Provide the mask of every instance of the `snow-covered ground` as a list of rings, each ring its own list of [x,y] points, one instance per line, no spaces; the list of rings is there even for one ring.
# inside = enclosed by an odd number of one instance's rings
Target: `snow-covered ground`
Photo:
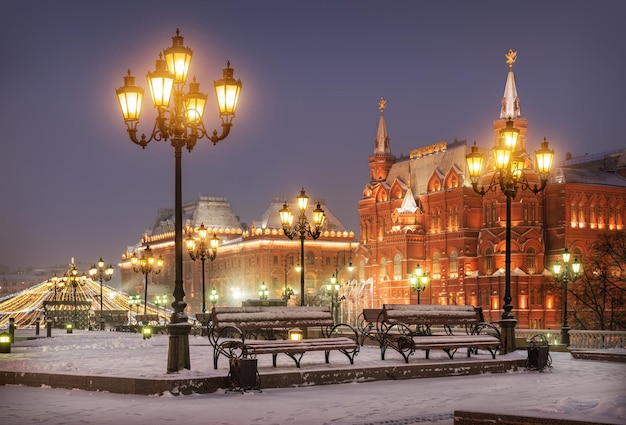
[[[0,386],[0,424],[152,424],[338,424],[402,424],[425,423],[452,424],[455,409],[555,417],[626,425],[626,363],[608,362],[573,359],[569,353],[551,352],[553,369],[541,373],[522,369],[510,373],[316,386],[278,389],[264,389],[262,393],[226,393],[222,390],[212,394],[145,396],[76,390],[17,386]],[[10,354],[0,354],[0,370],[133,377],[166,377],[167,337],[161,334],[144,341],[140,334],[76,331],[71,335],[55,329],[52,338],[16,342]],[[381,361],[378,348],[365,346],[351,366],[346,357],[337,352],[331,353],[331,365],[324,364],[323,353],[306,353],[303,359],[303,369],[391,365],[403,364],[401,357],[389,352],[385,361]],[[191,370],[179,374],[191,377],[226,375],[226,362],[221,360],[218,371],[213,370],[210,347],[206,338],[190,337]],[[279,355],[278,372],[295,369],[293,360]],[[259,356],[259,371],[277,371],[271,367],[271,356]],[[446,354],[433,352],[430,358],[448,361]],[[411,363],[424,361],[422,352],[411,357]],[[526,358],[524,350],[506,355]],[[478,357],[490,358],[488,353]]]

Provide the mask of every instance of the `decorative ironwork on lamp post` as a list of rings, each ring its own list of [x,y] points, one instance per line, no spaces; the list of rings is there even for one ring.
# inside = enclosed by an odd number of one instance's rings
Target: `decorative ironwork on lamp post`
[[[207,236],[208,230],[202,223],[198,230],[200,244],[196,246],[196,241],[190,232],[186,240],[186,244],[190,257],[194,261],[198,258],[200,258],[202,265],[202,313],[206,313],[205,273],[205,260],[208,259],[214,261],[216,257],[219,244],[219,240],[215,233],[214,233],[207,246]]]
[[[535,152],[535,168],[529,165],[530,158],[524,150],[517,147],[517,143],[519,132],[513,125],[513,121],[509,119],[506,123],[506,127],[500,131],[500,137],[492,151],[493,155],[493,168],[485,177],[491,176],[488,186],[479,185],[483,166],[483,157],[475,143],[471,148],[471,152],[466,155],[466,159],[473,190],[483,197],[490,191],[495,191],[498,186],[506,198],[506,236],[505,271],[505,290],[503,310],[500,323],[503,342],[500,352],[504,354],[514,351],[515,347],[514,331],[516,323],[512,312],[511,277],[511,203],[520,188],[537,194],[545,188],[555,152],[549,148],[546,138],[541,144],[541,148]],[[534,171],[539,174],[540,184],[530,182],[526,175],[526,171]]]
[[[567,346],[570,346],[570,341],[569,332],[570,328],[568,324],[568,306],[567,302],[568,294],[568,281],[575,281],[581,271],[581,264],[575,256],[570,268],[570,258],[571,254],[566,247],[562,255],[563,262],[563,266],[559,263],[558,258],[553,266],[554,277],[557,283],[563,283],[563,323],[561,333],[561,343]]]
[[[410,284],[412,290],[417,293],[417,297],[418,305],[420,304],[420,296],[421,292],[425,290],[430,279],[426,272],[422,270],[421,265],[420,267],[419,262],[416,267],[415,272],[409,276],[409,280]]]
[[[68,287],[71,285],[73,289],[73,302],[74,306],[73,321],[72,325],[74,329],[77,327],[77,299],[76,295],[77,289],[79,285],[81,286],[85,284],[87,277],[84,273],[80,276],[73,259],[73,257],[65,276],[63,277]]]
[[[219,136],[217,130],[208,133],[202,120],[207,99],[207,95],[199,91],[199,84],[194,79],[189,85],[188,93],[183,93],[192,57],[192,50],[183,44],[184,39],[177,28],[172,45],[159,54],[156,64],[156,70],[147,74],[147,78],[154,107],[157,109],[157,115],[151,135],[147,139],[144,134],[137,136],[137,126],[140,116],[144,89],[136,85],[130,71],[124,78],[124,85],[116,90],[119,102],[131,141],[144,149],[150,141],[169,141],[175,150],[175,271],[173,311],[168,329],[169,333],[168,358],[167,369],[168,373],[190,368],[189,345],[189,337],[191,325],[185,312],[186,304],[184,300],[183,275],[182,181],[181,162],[183,146],[191,153],[199,139],[205,138],[215,144],[227,137],[231,129],[242,85],[241,80],[234,80],[234,73],[229,61],[223,71],[223,77],[214,83],[222,130]]]
[[[100,316],[99,318],[100,330],[104,330],[105,325],[105,321],[103,315],[103,281],[107,281],[111,280],[114,270],[110,263],[105,269],[105,263],[101,257],[96,265],[92,265],[89,271],[89,273],[92,279],[98,279],[100,286]]]
[[[131,263],[133,270],[137,273],[141,273],[145,275],[144,294],[144,316],[147,312],[148,288],[148,277],[149,273],[158,274],[160,273],[165,263],[161,255],[158,259],[152,254],[152,250],[148,244],[139,259],[135,252],[131,257]]]
[[[308,197],[305,193],[304,187],[301,192],[297,197],[298,206],[300,213],[297,223],[293,224],[294,216],[286,201],[279,212],[284,234],[291,240],[298,234],[301,242],[300,259],[300,264],[301,268],[300,272],[301,306],[305,305],[304,297],[305,293],[304,276],[305,272],[304,267],[304,240],[308,234],[314,240],[320,237],[322,227],[325,221],[325,214],[318,201],[316,208],[313,211],[313,227],[308,221],[305,213],[308,203]]]

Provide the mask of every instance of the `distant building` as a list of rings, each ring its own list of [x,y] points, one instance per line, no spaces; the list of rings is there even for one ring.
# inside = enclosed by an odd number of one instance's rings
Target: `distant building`
[[[300,272],[295,269],[300,263],[300,237],[289,240],[283,233],[278,212],[286,201],[297,215],[295,195],[290,198],[275,198],[260,219],[250,224],[241,223],[225,197],[203,197],[183,205],[184,240],[192,229],[196,229],[202,224],[209,229],[209,237],[215,234],[221,241],[214,261],[205,260],[205,288],[206,306],[210,308],[208,296],[211,289],[216,288],[219,298],[218,305],[240,305],[242,300],[259,298],[258,290],[263,282],[267,285],[270,299],[282,299],[286,285],[295,292],[295,298],[300,296]],[[320,203],[326,214],[326,222],[321,236],[316,240],[307,237],[304,244],[305,252],[305,301],[313,304],[318,290],[328,283],[332,275],[338,272],[340,281],[347,282],[351,279],[348,267],[356,246],[354,233],[347,230],[321,198]],[[149,244],[155,256],[162,255],[164,259],[164,270],[158,274],[149,276],[149,302],[157,295],[172,294],[174,282],[174,234],[173,209],[159,209],[153,227],[143,236],[143,242],[129,248],[123,257],[121,265],[123,290],[131,294],[143,294],[144,275],[133,272],[129,257]],[[192,261],[185,247],[183,255],[183,276],[187,313],[192,315],[202,311],[202,279],[200,259]],[[312,220],[311,212],[317,199],[311,198],[307,211],[307,217]]]
[[[482,197],[472,189],[466,162],[470,147],[465,141],[440,142],[413,149],[408,156],[396,158],[392,153],[384,113],[386,102],[381,99],[378,129],[369,163],[370,175],[359,204],[360,227],[359,245],[355,259],[356,280],[367,284],[365,306],[378,307],[385,303],[417,303],[417,294],[410,289],[409,277],[419,264],[432,280],[421,294],[421,303],[436,304],[468,304],[482,307],[488,320],[498,320],[502,313],[505,279],[505,260],[506,198],[498,188]],[[530,191],[519,190],[512,204],[511,285],[513,312],[520,328],[560,328],[562,296],[546,289],[544,278],[565,248],[579,258],[586,253],[600,231],[623,231],[626,218],[626,150],[604,154],[568,159],[554,167],[546,190],[535,195]],[[527,121],[522,117],[511,63],[501,104],[500,118],[492,123],[496,137],[510,118],[519,132],[519,154],[527,160],[525,172],[530,182],[539,182],[526,148]],[[490,149],[482,149],[486,159],[491,157]]]

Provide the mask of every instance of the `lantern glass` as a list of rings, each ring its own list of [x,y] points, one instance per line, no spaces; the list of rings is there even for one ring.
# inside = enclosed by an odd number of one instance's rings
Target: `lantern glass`
[[[242,85],[241,80],[235,80],[233,76],[234,74],[234,69],[230,68],[230,62],[227,62],[227,67],[223,69],[223,78],[220,79],[214,82],[215,91],[220,115],[227,116],[234,116],[237,106]]]
[[[183,45],[184,37],[179,35],[179,31],[177,28],[176,36],[172,37],[173,42],[171,47],[164,50],[165,60],[166,61],[168,70],[174,75],[174,84],[184,84],[186,81],[193,53],[191,49]]]
[[[199,229],[198,228],[198,233],[201,241],[205,241],[207,237],[207,234],[208,230],[202,223]]]
[[[195,240],[192,236],[191,234],[187,237],[186,242],[186,246],[190,254],[191,254],[195,253],[196,248],[196,244]]]
[[[130,68],[128,71],[128,75],[124,77],[124,85],[118,89],[116,91],[123,116],[125,121],[139,121],[141,110],[144,91],[141,87],[135,85],[134,78],[131,74]]]
[[[512,151],[509,147],[509,145],[505,142],[503,137],[497,147],[496,146],[493,150],[495,165],[498,170],[508,170],[510,163]]]
[[[325,219],[325,214],[323,208],[322,210],[319,201],[316,207],[313,212],[313,219],[316,230],[317,229],[321,228],[323,226]]]
[[[305,193],[304,189],[302,189],[300,195],[297,196],[298,207],[301,212],[304,212],[306,209],[308,204],[308,200],[309,198]]]
[[[519,134],[519,130],[513,127],[513,120],[508,120],[504,129],[502,129],[500,133],[501,141],[503,143],[508,147],[510,151],[514,151],[516,147]]]
[[[535,152],[535,159],[537,170],[542,180],[547,180],[552,164],[554,156],[554,150],[549,149],[547,140],[545,137],[541,144],[541,148]]]
[[[471,152],[466,155],[466,161],[468,166],[468,170],[472,183],[477,183],[481,175],[484,157],[479,151],[475,141],[474,144],[471,148]]]
[[[213,237],[210,240],[210,246],[213,252],[216,252],[219,246],[219,242],[220,242],[215,233],[214,233]]]
[[[164,60],[158,59],[156,62],[156,70],[148,73],[146,77],[148,82],[149,87],[154,107],[157,108],[167,108],[169,104],[173,86],[173,75],[167,70],[167,66]]]
[[[293,214],[290,209],[286,203],[284,203],[283,207],[279,212],[280,219],[281,223],[284,228],[289,228],[292,226],[293,220]]]

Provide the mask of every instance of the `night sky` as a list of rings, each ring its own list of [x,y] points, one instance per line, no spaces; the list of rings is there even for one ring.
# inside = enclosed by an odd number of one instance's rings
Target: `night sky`
[[[100,257],[116,265],[127,246],[135,244],[153,223],[158,207],[174,208],[174,149],[166,142],[153,142],[144,150],[129,141],[115,94],[129,67],[146,92],[140,132],[150,133],[154,117],[145,76],[178,28],[194,54],[190,70],[210,97],[204,121],[207,129],[220,128],[212,87],[228,59],[244,86],[231,135],[216,146],[203,139],[190,154],[183,151],[183,202],[203,196],[225,196],[244,223],[260,219],[274,196],[295,197],[303,186],[312,199],[324,198],[329,208],[349,229],[358,233],[357,203],[368,180],[368,157],[373,151],[381,96],[387,99],[386,117],[392,152],[395,156],[443,140],[465,139],[491,147],[493,120],[498,119],[507,72],[504,55],[511,48],[519,53],[514,69],[523,118],[528,120],[527,149],[534,152],[545,135],[561,161],[569,151],[575,156],[626,148],[624,130],[625,80],[626,1],[225,1],[20,1],[3,1],[0,10],[0,139],[0,265],[15,267],[65,265],[75,256],[78,263],[93,263]]]

